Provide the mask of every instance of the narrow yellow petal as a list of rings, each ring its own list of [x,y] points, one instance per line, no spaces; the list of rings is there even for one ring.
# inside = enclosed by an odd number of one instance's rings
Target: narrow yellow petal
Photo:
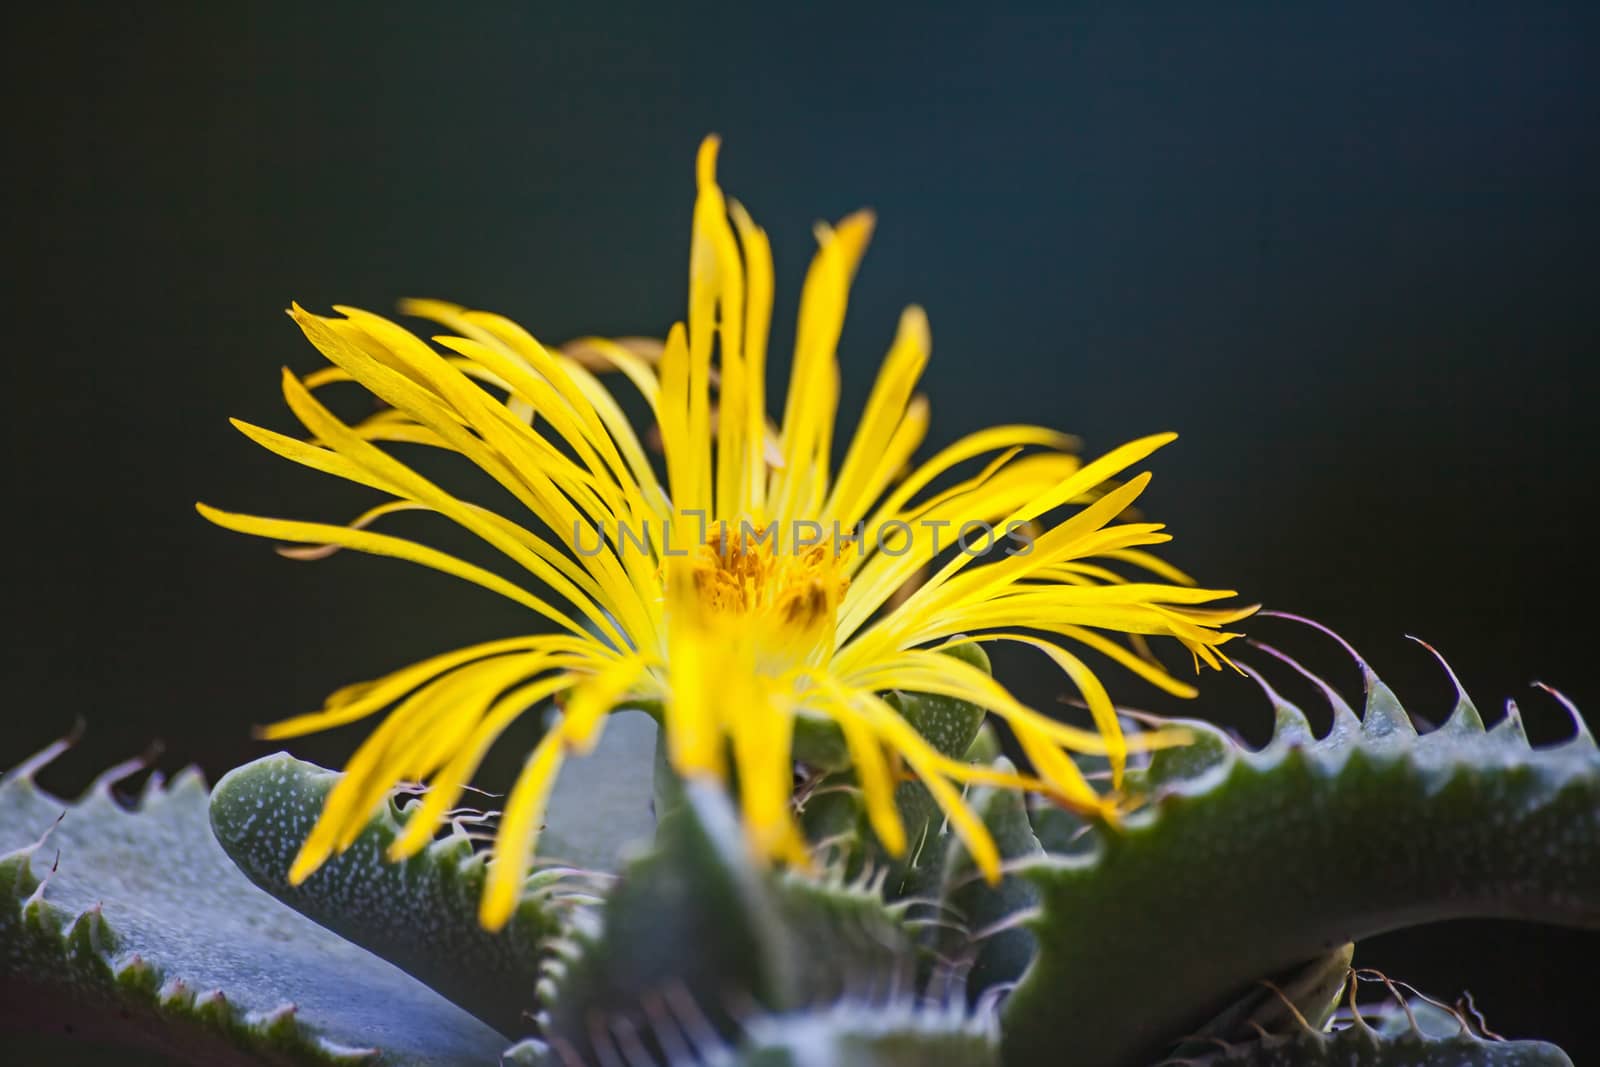
[[[613,654],[586,635],[581,639],[559,634],[541,634],[482,643],[432,657],[377,680],[350,686],[330,696],[322,710],[280,721],[258,731],[263,739],[277,740],[329,729],[355,721],[382,709],[433,678],[463,664],[503,653],[540,650],[548,654],[558,651],[588,653],[602,658]]]
[[[509,920],[528,872],[550,789],[567,752],[588,753],[598,741],[605,717],[640,670],[640,661],[630,659],[608,665],[601,673],[585,680],[574,690],[560,723],[539,742],[509,795],[495,842],[495,859],[488,869],[484,896],[480,908],[480,923],[489,930],[499,930]]]
[[[744,413],[745,481],[736,511],[756,513],[764,510],[767,476],[768,434],[766,412],[765,361],[774,290],[772,255],[767,237],[737,202],[730,202],[729,209],[739,236],[747,277],[747,285],[744,330]]]
[[[895,784],[880,742],[861,714],[851,706],[851,696],[835,686],[828,699],[818,702],[818,708],[838,724],[846,742],[861,788],[869,820],[879,841],[890,855],[901,856],[906,848],[905,830],[895,800]]]
[[[962,462],[987,452],[1004,450],[1027,445],[1037,445],[1065,452],[1076,446],[1076,439],[1060,432],[1041,427],[1024,425],[1001,425],[970,434],[947,446],[901,481],[873,518],[875,522],[904,510],[909,501],[941,475]]]
[[[858,697],[858,704],[872,714],[874,724],[882,736],[903,756],[946,815],[952,829],[967,847],[976,865],[990,884],[998,883],[1000,876],[1000,854],[988,830],[966,804],[960,792],[944,777],[938,765],[938,753],[902,718],[881,698],[863,694]]]
[[[575,688],[568,701],[559,727],[569,751],[582,755],[589,754],[598,738],[597,725],[603,717],[613,709],[630,688],[642,669],[643,663],[635,657],[622,657],[604,666],[600,672],[589,678]]]
[[[195,506],[202,516],[219,526],[241,532],[288,542],[318,545],[332,544],[375,555],[387,556],[416,563],[471,582],[520,604],[576,634],[586,635],[587,631],[564,613],[493,573],[444,553],[401,538],[333,525],[267,518],[226,512],[201,503]]]
[[[480,902],[479,919],[482,926],[492,932],[502,929],[513,915],[531,864],[531,857],[554,780],[563,760],[563,740],[559,731],[551,731],[535,746],[509,794],[496,836],[493,861],[488,865],[484,894]]]
[[[1054,632],[1079,642],[1110,658],[1147,681],[1169,693],[1182,698],[1194,698],[1198,692],[1194,687],[1174,678],[1157,663],[1143,657],[1093,631],[1081,627],[1059,626],[1051,628]]]
[[[532,533],[519,537],[508,536],[501,522],[493,522],[386,453],[361,439],[310,394],[293,376],[286,373],[283,379],[284,394],[291,407],[307,428],[351,460],[401,488],[408,497],[418,500],[475,534],[549,585],[583,613],[596,626],[619,642],[623,639],[612,617],[538,552],[529,550]],[[637,632],[645,632],[645,619],[638,610],[637,592],[627,585],[619,567],[613,571],[597,566],[592,572],[609,594],[604,607]],[[561,510],[561,518],[574,524],[567,528],[575,531],[580,518],[569,506]],[[606,553],[600,553],[584,562],[604,564]]]
[[[1096,726],[1106,743],[1106,755],[1110,764],[1113,788],[1120,789],[1127,759],[1128,748],[1117,713],[1102,683],[1082,661],[1057,645],[1029,635],[1014,633],[991,633],[983,635],[982,641],[1010,641],[1033,647],[1045,653],[1075,684],[1085,699]]]
[[[827,481],[838,392],[837,343],[842,329],[850,285],[875,223],[870,212],[861,211],[843,219],[835,229],[821,231],[820,244],[803,285],[794,360],[782,423],[780,448],[785,468],[778,473],[774,514],[781,519],[817,514],[828,490]]]
[[[490,746],[511,723],[550,696],[571,687],[581,675],[565,672],[532,681],[501,696],[477,724],[471,735],[460,744],[451,758],[432,780],[420,806],[413,810],[401,835],[391,844],[388,854],[391,860],[401,860],[413,855],[429,843],[445,813],[454,806],[464,787],[477,770]]]
[[[823,506],[823,514],[837,519],[850,526],[872,501],[862,499],[868,487],[881,482],[873,477],[878,471],[894,433],[905,415],[915,387],[928,361],[931,341],[926,315],[919,307],[910,307],[903,313],[894,342],[881,368],[859,425],[849,447],[828,503]]]
[[[1148,571],[1170,582],[1180,585],[1195,585],[1196,580],[1183,571],[1152,554],[1132,549],[1125,549],[1099,553],[1102,557],[1128,563]]]
[[[895,689],[953,697],[988,709],[1014,726],[1026,724],[1068,749],[1090,755],[1108,755],[1108,743],[1099,733],[1056,721],[1021,703],[990,675],[954,657],[927,650],[907,650],[890,660],[870,665],[842,679],[845,684],[872,691]],[[1190,734],[1178,729],[1145,732],[1126,739],[1129,751],[1149,751],[1188,742]]]
[[[412,501],[399,500],[388,502],[366,510],[346,524],[347,529],[365,529],[387,515],[405,511],[428,510],[425,506]],[[278,554],[287,558],[305,561],[313,561],[327,558],[338,552],[341,546],[335,545],[294,547],[278,547]]]

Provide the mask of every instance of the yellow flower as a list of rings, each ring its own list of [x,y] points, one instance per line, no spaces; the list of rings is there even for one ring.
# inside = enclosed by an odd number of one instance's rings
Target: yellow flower
[[[874,223],[866,212],[823,227],[802,291],[793,367],[780,427],[766,418],[766,348],[774,279],[767,235],[716,185],[714,137],[699,152],[687,323],[673,326],[663,345],[590,339],[551,351],[510,320],[437,302],[411,301],[402,309],[453,330],[433,347],[389,320],[353,308],[327,319],[293,306],[291,316],[332,365],[302,381],[285,370],[282,389],[309,441],[236,421],[245,435],[288,460],[372,488],[389,498],[346,526],[256,517],[198,507],[215,524],[282,541],[395,556],[457,576],[519,602],[555,630],[462,648],[330,695],[324,708],[266,729],[276,739],[329,728],[392,709],[354,756],[289,873],[296,884],[353,841],[374,808],[401,780],[430,786],[391,853],[401,859],[425,847],[498,735],[522,713],[557,696],[564,714],[532,751],[503,807],[480,916],[490,929],[506,923],[527,872],[549,789],[563,761],[593,749],[611,709],[644,703],[658,708],[672,766],[683,776],[728,781],[733,762],[748,839],[756,855],[805,860],[792,805],[796,721],[835,723],[860,781],[871,826],[892,854],[906,846],[892,792],[904,770],[923,781],[991,880],[1000,861],[989,835],[963,802],[962,785],[982,783],[1036,791],[1082,811],[1114,816],[1117,802],[1090,787],[1067,751],[1109,756],[1116,788],[1129,750],[1174,742],[1172,732],[1124,738],[1105,688],[1061,639],[1094,648],[1171,693],[1193,694],[1142,650],[1143,635],[1170,635],[1215,668],[1226,626],[1251,610],[1198,607],[1233,594],[1202,589],[1140,548],[1169,539],[1155,523],[1118,522],[1149,479],[1112,480],[1172,438],[1146,436],[1085,465],[1072,455],[1070,438],[1040,426],[1004,425],[969,435],[906,471],[928,428],[928,403],[914,391],[929,354],[929,327],[920,308],[907,309],[837,473],[830,472],[840,378],[835,352],[851,283]],[[1005,774],[940,754],[881,695],[891,690],[939,694],[977,703],[1007,722],[1033,766],[1032,775]],[[983,670],[939,650],[956,643],[1018,641],[1047,654],[1081,692],[1098,729],[1077,729],[1024,706]],[[432,446],[464,455],[513,495],[534,519],[521,523],[451,495],[379,446],[379,442]],[[370,524],[399,509],[435,512],[466,528],[528,573],[526,585],[415,542],[373,531]],[[660,475],[598,369],[620,371],[643,396],[659,426],[666,478]],[[341,422],[312,394],[339,379],[358,382],[388,407],[356,426]],[[1162,581],[1127,582],[1103,562],[1140,567]],[[1052,527],[1042,522],[1069,503],[1081,508]],[[982,468],[952,482],[955,467],[982,458]],[[1131,651],[1103,633],[1133,634]]]

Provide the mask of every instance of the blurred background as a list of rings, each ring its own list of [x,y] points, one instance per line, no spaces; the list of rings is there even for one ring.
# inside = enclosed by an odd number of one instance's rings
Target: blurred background
[[[209,528],[191,504],[343,522],[368,498],[262,453],[226,425],[230,414],[291,432],[276,374],[320,365],[281,308],[348,303],[386,311],[402,296],[430,295],[507,313],[548,342],[588,333],[658,335],[684,311],[693,152],[705,132],[724,135],[723,182],[771,232],[780,271],[775,353],[785,353],[813,221],[872,205],[880,228],[858,278],[842,349],[847,423],[859,407],[904,304],[923,303],[934,327],[932,448],[994,421],[1040,422],[1080,433],[1092,453],[1153,430],[1177,429],[1143,504],[1178,536],[1167,556],[1207,582],[1319,620],[1348,636],[1422,718],[1442,719],[1454,694],[1415,634],[1441,649],[1489,716],[1515,696],[1537,741],[1565,737],[1571,721],[1529,682],[1544,679],[1590,709],[1599,707],[1588,512],[1596,467],[1596,257],[1600,247],[1600,20],[1591,4],[1231,7],[1205,17],[1072,4],[1061,17],[722,14],[391,5],[338,11],[247,4],[36,8],[10,27],[8,233],[12,333],[4,362],[9,635],[0,765],[9,765],[84,720],[88,733],[44,778],[62,791],[160,739],[166,771],[194,761],[214,776],[269,749],[248,728],[317,706],[329,690],[460,644],[520,632],[529,622],[515,606],[415,567],[345,553],[317,565],[282,560],[264,543]],[[1499,1031],[1552,1037],[1583,1061],[1580,1001],[1592,987],[1600,937],[1497,924],[1449,924],[1368,942],[1357,958],[1448,999],[1469,987]],[[1110,671],[1113,693],[1133,706],[1206,714],[1260,741],[1271,717],[1249,681],[1211,675],[1199,706],[1180,707]],[[1358,693],[1359,672],[1325,638],[1282,621],[1247,626]],[[1057,680],[1028,657],[998,658],[1002,676],[1037,702],[1055,700]],[[364,730],[294,742],[305,758],[341,761]],[[1264,656],[1240,650],[1323,720],[1310,692]]]

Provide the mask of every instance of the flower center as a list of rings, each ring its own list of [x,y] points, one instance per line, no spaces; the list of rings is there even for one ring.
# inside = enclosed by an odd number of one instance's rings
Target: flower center
[[[694,583],[704,621],[752,645],[758,657],[768,669],[819,661],[830,654],[836,613],[850,583],[844,567],[850,548],[839,551],[828,541],[799,546],[753,535],[747,524],[731,525],[713,531],[691,560]]]

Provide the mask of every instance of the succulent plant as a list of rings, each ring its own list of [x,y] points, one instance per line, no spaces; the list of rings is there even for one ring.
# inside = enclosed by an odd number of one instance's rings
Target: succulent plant
[[[1532,748],[1514,708],[1490,730],[1464,693],[1444,725],[1420,734],[1394,694],[1363,664],[1367,690],[1359,716],[1325,685],[1335,716],[1325,736],[1263,681],[1276,721],[1270,742],[1255,750],[1200,722],[1189,746],[1158,751],[1128,772],[1128,790],[1147,802],[1114,828],[1001,788],[974,787],[967,797],[1003,856],[1003,878],[991,885],[913,781],[896,796],[914,847],[897,859],[875,841],[850,767],[797,776],[796,801],[812,861],[776,869],[753,859],[726,791],[712,783],[679,780],[659,753],[650,716],[622,713],[582,773],[567,776],[552,799],[538,859],[508,925],[489,934],[476,914],[486,867],[477,813],[457,812],[432,846],[397,864],[384,856],[417,802],[397,793],[369,822],[353,845],[296,887],[284,875],[338,775],[278,753],[229,772],[208,792],[196,773],[149,783],[128,807],[113,797],[114,769],[73,802],[47,796],[32,778],[58,745],[0,780],[0,1027],[15,1062],[258,1064],[991,1065],[1570,1064],[1554,1045],[1497,1039],[1478,1016],[1351,966],[1352,942],[1401,926],[1472,915],[1600,927],[1600,751],[1580,720],[1570,741]],[[899,692],[894,701],[933,744],[953,758],[1007,764],[977,708]]]
[[[330,366],[281,384],[306,437],[235,423],[268,452],[387,497],[344,526],[198,507],[219,526],[296,545],[283,554],[313,560],[343,549],[404,559],[501,594],[553,628],[459,648],[330,694],[322,708],[263,728],[280,740],[379,717],[342,774],[276,754],[230,771],[209,792],[194,772],[120,803],[115,767],[71,803],[44,794],[32,777],[54,748],[0,778],[0,1022],[12,1060],[216,1064],[846,1065],[1567,1064],[1554,1046],[1497,1038],[1477,1016],[1353,965],[1357,940],[1417,922],[1475,916],[1600,926],[1600,752],[1581,721],[1569,742],[1532,748],[1514,710],[1491,730],[1464,694],[1443,726],[1423,732],[1366,664],[1360,716],[1324,684],[1334,723],[1323,737],[1262,679],[1275,721],[1270,741],[1253,749],[1208,724],[1120,712],[1076,645],[1179,697],[1197,691],[1168,672],[1148,641],[1173,641],[1209,668],[1232,666],[1230,626],[1257,613],[1146,552],[1170,536],[1132,511],[1151,475],[1133,470],[1174,436],[1147,434],[1084,463],[1067,435],[1032,425],[991,426],[914,465],[929,419],[917,386],[931,351],[927,315],[908,307],[836,471],[840,330],[874,217],[863,211],[816,230],[819,246],[801,290],[795,356],[781,423],[765,410],[773,263],[767,236],[717,184],[718,139],[697,154],[687,317],[661,340],[587,338],[550,350],[510,319],[432,300],[401,308],[454,332],[426,341],[391,320],[356,309],[290,315]],[[1014,643],[1044,655],[1083,700],[1092,730],[1030,708],[990,673],[985,644]],[[543,726],[499,812],[466,809],[483,756],[512,723],[530,714]],[[414,510],[446,518],[525,571],[520,580],[373,525]],[[383,446],[450,452],[515,498],[509,515],[454,494]],[[597,375],[616,371],[650,408],[660,465],[612,391]],[[379,407],[348,425],[318,395],[337,383],[360,385]]]

